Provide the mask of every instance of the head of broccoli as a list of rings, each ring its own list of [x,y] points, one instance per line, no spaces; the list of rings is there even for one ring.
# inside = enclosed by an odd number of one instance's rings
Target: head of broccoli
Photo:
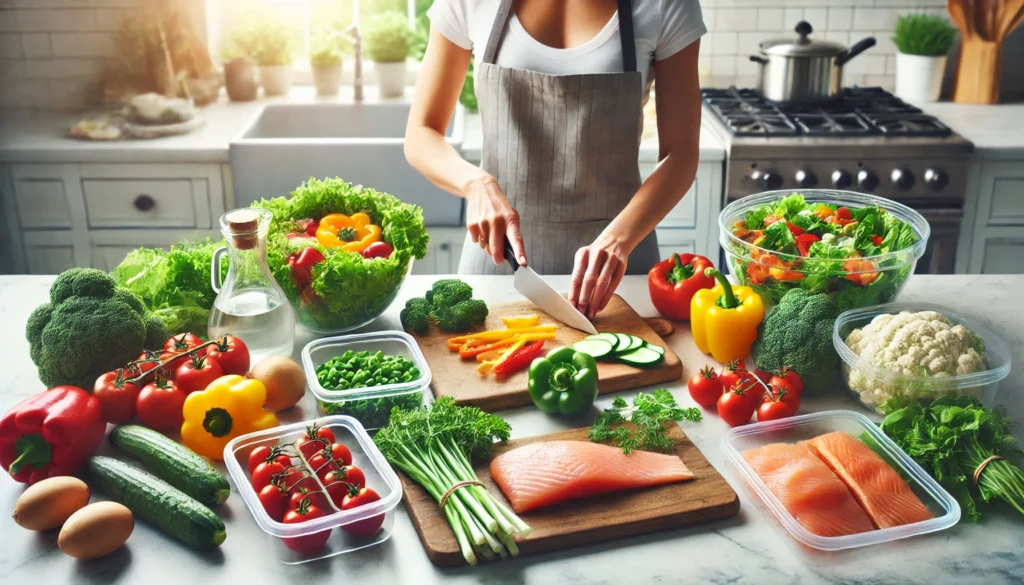
[[[786,293],[778,304],[768,309],[758,331],[758,336],[752,347],[751,355],[758,369],[769,371],[780,371],[784,366],[796,372],[800,377],[806,390],[813,392],[823,392],[828,390],[838,370],[839,358],[832,341],[832,334],[835,321],[841,311],[839,307],[829,295],[822,293],[813,294],[803,289],[795,288]]]
[[[104,373],[123,366],[146,348],[158,349],[168,337],[167,329],[157,320],[147,318],[144,306],[134,294],[116,285],[114,280],[104,272],[96,269],[74,268],[59,275],[50,288],[50,302],[37,307],[29,317],[26,333],[30,346],[30,356],[38,368],[40,380],[48,387],[72,385],[91,391],[96,379]]]
[[[472,299],[473,290],[470,285],[459,279],[443,279],[435,281],[431,288],[426,294],[426,300],[436,307],[441,308],[451,307],[460,302]]]
[[[442,279],[435,282],[426,293],[425,298],[413,298],[408,300],[400,315],[403,328],[421,334],[426,333],[431,323],[436,323],[441,330],[452,332],[463,332],[484,321],[489,311],[484,301],[472,298],[472,287],[460,279]]]
[[[426,299],[419,297],[408,299],[405,306],[400,313],[400,318],[403,328],[407,330],[413,331],[421,335],[426,333],[429,327],[432,307]]]
[[[470,299],[461,301],[449,307],[435,307],[434,316],[440,329],[453,332],[463,332],[475,325],[484,321],[488,313],[488,309],[484,301],[477,299]]]

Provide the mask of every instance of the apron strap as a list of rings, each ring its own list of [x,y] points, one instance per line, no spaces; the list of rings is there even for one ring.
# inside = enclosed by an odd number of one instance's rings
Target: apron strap
[[[623,68],[624,72],[637,72],[637,62],[631,0],[617,0],[620,39],[622,48]],[[497,56],[504,32],[512,13],[512,0],[500,0],[499,6],[494,19],[482,59],[483,63],[494,64]]]

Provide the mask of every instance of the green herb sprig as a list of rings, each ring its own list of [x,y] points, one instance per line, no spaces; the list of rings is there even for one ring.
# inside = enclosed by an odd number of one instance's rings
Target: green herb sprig
[[[954,44],[957,34],[956,28],[945,18],[921,14],[909,14],[898,18],[892,39],[901,54],[927,56],[943,56],[948,54]]]
[[[667,436],[667,422],[685,420],[696,423],[703,419],[701,413],[697,408],[681,408],[667,389],[659,389],[651,393],[638,393],[631,406],[621,397],[616,397],[613,401],[611,409],[607,409],[598,416],[588,433],[588,440],[595,442],[609,442],[621,448],[626,455],[634,450],[669,451],[674,447],[674,441]],[[627,425],[627,421],[633,424]]]

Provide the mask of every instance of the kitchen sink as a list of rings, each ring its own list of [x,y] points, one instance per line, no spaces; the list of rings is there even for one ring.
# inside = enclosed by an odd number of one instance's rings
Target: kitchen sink
[[[422,207],[427,225],[460,225],[462,213],[462,200],[435,187],[408,164],[404,155],[404,134],[410,103],[387,103],[267,104],[229,147],[236,206],[246,206],[256,200],[287,195],[308,178],[338,177],[394,195],[402,200]],[[447,141],[458,151],[462,145],[464,109],[459,106],[446,132]]]

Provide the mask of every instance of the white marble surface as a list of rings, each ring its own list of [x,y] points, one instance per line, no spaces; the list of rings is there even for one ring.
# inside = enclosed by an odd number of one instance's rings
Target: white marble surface
[[[236,493],[218,511],[227,525],[228,539],[216,553],[197,554],[139,522],[126,547],[103,561],[77,562],[57,551],[55,533],[33,534],[16,527],[9,515],[21,487],[4,474],[0,481],[0,581],[6,585],[53,583],[263,583],[279,585],[286,583],[445,584],[701,583],[730,584],[902,583],[1007,585],[1024,583],[1024,518],[991,508],[982,525],[961,524],[944,532],[845,554],[823,557],[801,552],[777,527],[728,465],[719,445],[727,426],[714,415],[703,421],[683,427],[695,444],[741,495],[741,513],[729,520],[503,562],[456,569],[439,569],[430,565],[406,513],[399,507],[392,538],[378,547],[300,566],[284,566],[268,554],[267,537],[258,529]],[[1013,350],[1014,371],[1004,383],[999,398],[1019,421],[1024,417],[1021,388],[1024,376],[1024,313],[1017,302],[1024,276],[916,276],[910,282],[900,300],[923,300],[950,304],[968,315],[987,319]],[[0,319],[9,332],[0,338],[0,412],[25,397],[42,390],[21,334],[29,311],[44,297],[52,277],[0,277]],[[513,425],[513,436],[530,436],[571,426],[528,407],[501,412]],[[489,303],[517,299],[508,277],[467,278]],[[618,291],[643,315],[654,315],[643,277],[627,277]],[[860,408],[847,394],[805,399],[805,411]],[[434,278],[413,276],[403,289],[403,297],[421,294]],[[400,301],[369,329],[397,328]],[[314,416],[314,402],[308,394],[288,421]],[[669,387],[682,404],[693,405],[682,383]],[[565,289],[569,277],[552,277],[555,288]],[[704,363],[685,363],[686,376]],[[601,397],[599,406],[606,407],[612,398]],[[669,344],[679,344],[679,337],[668,337]],[[630,399],[634,391],[620,394]]]
[[[974,155],[977,159],[988,160],[1024,160],[1024,103],[987,105],[958,104],[949,102],[917,104],[928,113],[935,116],[955,131],[974,143]]]

